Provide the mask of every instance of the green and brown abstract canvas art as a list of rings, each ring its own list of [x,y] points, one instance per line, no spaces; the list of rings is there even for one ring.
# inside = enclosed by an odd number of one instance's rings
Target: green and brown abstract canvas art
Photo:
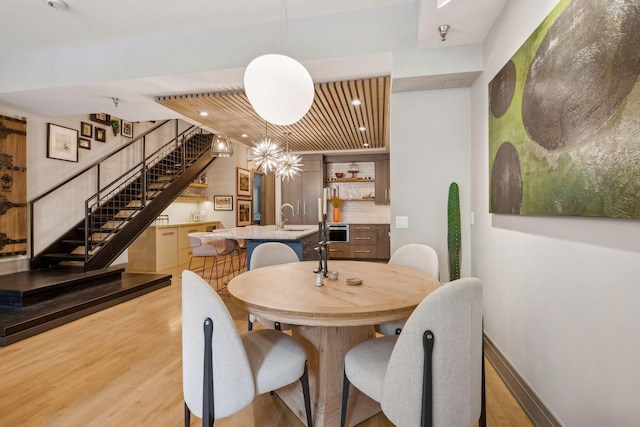
[[[558,4],[489,84],[489,132],[490,212],[504,214],[640,218],[640,0],[561,0]]]

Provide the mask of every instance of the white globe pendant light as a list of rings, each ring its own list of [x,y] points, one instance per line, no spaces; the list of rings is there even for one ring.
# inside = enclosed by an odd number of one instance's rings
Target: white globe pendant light
[[[276,54],[268,54],[256,58],[247,66],[244,76],[244,87],[247,98],[258,115],[268,122],[276,125],[285,126],[290,125],[300,120],[308,111],[313,103],[314,95],[314,86],[312,78],[303,65],[288,56]]]

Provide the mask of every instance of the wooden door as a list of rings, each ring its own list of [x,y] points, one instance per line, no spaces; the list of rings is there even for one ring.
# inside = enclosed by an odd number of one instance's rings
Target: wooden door
[[[27,254],[28,214],[26,184],[26,131],[27,127],[26,120],[23,120],[0,116],[0,257],[23,255]]]

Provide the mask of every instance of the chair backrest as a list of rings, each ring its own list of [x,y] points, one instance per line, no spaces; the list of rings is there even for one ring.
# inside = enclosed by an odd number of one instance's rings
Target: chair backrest
[[[236,248],[236,244],[235,240],[222,237],[216,237],[210,233],[204,232],[195,232],[193,233],[188,233],[187,236],[190,245],[192,249],[192,255],[195,257],[206,257],[230,254]]]
[[[295,251],[290,247],[283,243],[277,242],[265,242],[255,247],[251,255],[249,268],[250,270],[271,265],[288,263],[300,261]]]
[[[213,322],[213,331],[212,348],[215,413],[215,418],[221,418],[237,412],[251,403],[255,395],[255,386],[247,354],[233,320],[222,300],[206,281],[193,272],[186,270],[182,272],[182,355],[184,400],[192,413],[202,419],[203,391],[204,338],[203,323],[209,317]]]
[[[191,232],[193,233],[188,233],[187,236],[189,244],[192,248],[196,248],[202,245],[202,242],[200,236],[210,233],[204,232]]]
[[[388,264],[398,265],[422,271],[432,275],[432,276],[439,279],[439,271],[438,256],[435,250],[429,245],[413,243],[402,246],[395,251],[389,260]]]
[[[424,355],[423,346],[423,335],[426,330],[431,330],[435,336],[432,361],[433,393],[433,426],[471,426],[478,420],[481,410],[482,334],[482,287],[478,278],[464,278],[452,282],[435,290],[420,303],[407,321],[394,347],[385,375],[381,403],[384,414],[397,426],[419,426],[421,417]]]

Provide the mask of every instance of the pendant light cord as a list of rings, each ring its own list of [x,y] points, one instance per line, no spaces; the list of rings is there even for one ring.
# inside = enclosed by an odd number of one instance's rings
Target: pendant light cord
[[[280,41],[276,47],[276,51],[279,45],[280,50],[280,54],[283,54],[284,46],[284,41],[288,28],[288,14],[286,6],[286,0],[281,0],[280,27]]]

